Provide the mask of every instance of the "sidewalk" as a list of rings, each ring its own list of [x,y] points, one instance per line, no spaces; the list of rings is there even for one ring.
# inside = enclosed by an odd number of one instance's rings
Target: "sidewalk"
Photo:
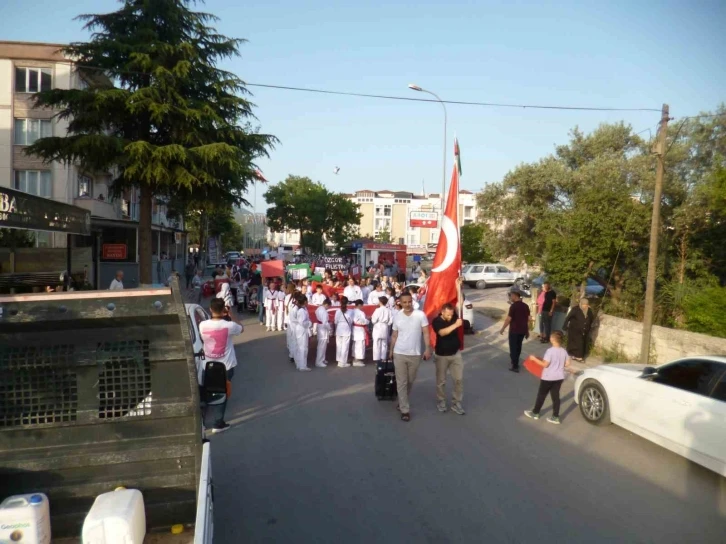
[[[509,304],[490,299],[485,301],[473,304],[476,315],[475,330],[478,337],[478,342],[485,342],[509,352],[507,332],[503,335],[498,334],[509,309]],[[522,361],[528,356],[533,355],[541,358],[550,344],[543,344],[538,341],[534,332],[532,332],[529,339],[525,340],[522,346]],[[599,357],[589,356],[585,362],[571,361],[572,368],[576,371],[588,369],[604,363]]]

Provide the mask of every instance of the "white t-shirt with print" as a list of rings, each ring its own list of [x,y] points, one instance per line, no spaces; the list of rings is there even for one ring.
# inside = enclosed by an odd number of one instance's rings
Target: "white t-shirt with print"
[[[422,351],[422,343],[424,331],[423,329],[428,326],[428,321],[424,312],[417,310],[413,310],[411,314],[407,316],[403,311],[398,312],[393,319],[393,330],[398,332],[394,348],[394,354],[417,356],[421,355]]]
[[[233,337],[243,333],[243,327],[239,324],[221,319],[208,319],[199,324],[199,329],[200,335],[204,344],[204,352],[206,361],[218,361],[224,363],[228,371],[238,365],[237,362],[233,344]]]

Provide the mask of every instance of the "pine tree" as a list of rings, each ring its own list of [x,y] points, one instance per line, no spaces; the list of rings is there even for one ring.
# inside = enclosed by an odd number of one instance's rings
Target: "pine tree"
[[[254,118],[251,103],[243,97],[249,94],[239,77],[218,67],[219,61],[238,55],[242,41],[220,35],[210,26],[216,19],[213,15],[193,11],[189,0],[124,0],[121,9],[111,13],[80,16],[92,34],[90,41],[73,43],[62,51],[74,61],[81,76],[88,84],[84,89],[55,89],[37,94],[35,106],[57,108],[60,118],[70,121],[67,136],[42,138],[26,151],[43,159],[78,163],[89,170],[116,172],[111,191],[118,196],[128,187],[140,188],[139,257],[141,283],[151,283],[151,223],[153,198],[166,197],[197,206],[206,202],[238,204],[243,202],[248,183],[256,180],[254,160],[266,155],[276,142],[274,136],[261,134],[250,125]]]

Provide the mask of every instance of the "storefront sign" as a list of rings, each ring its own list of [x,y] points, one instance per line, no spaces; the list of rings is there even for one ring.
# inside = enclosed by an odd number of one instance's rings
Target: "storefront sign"
[[[364,249],[369,250],[397,251],[405,251],[407,247],[405,244],[396,244],[374,243],[366,243],[363,247]]]
[[[438,224],[438,213],[432,212],[412,211],[410,215],[410,227],[413,228],[419,227],[428,228],[437,228]]]
[[[31,230],[37,230],[72,234],[91,235],[91,225],[90,212],[81,208],[7,188],[0,188],[0,228],[13,228]]]
[[[102,259],[107,260],[125,260],[127,257],[127,244],[102,244]]]

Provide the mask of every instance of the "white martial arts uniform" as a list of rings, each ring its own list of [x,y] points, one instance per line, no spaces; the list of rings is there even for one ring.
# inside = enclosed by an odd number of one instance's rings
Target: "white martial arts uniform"
[[[367,326],[369,322],[362,310],[355,308],[353,316],[353,330],[354,358],[357,363],[362,363],[365,358],[366,338],[367,332]]]
[[[293,294],[287,294],[283,300],[284,310],[284,324],[286,329],[289,330],[290,313],[296,306],[293,300]]]
[[[336,360],[339,366],[349,366],[348,359],[350,344],[351,331],[354,309],[348,308],[344,314],[340,308],[336,311],[334,319],[336,336]]]
[[[389,330],[392,323],[392,315],[390,309],[385,306],[380,306],[374,312],[371,319],[373,325],[372,338],[373,346],[372,348],[373,352],[372,356],[374,362],[387,360],[387,355],[389,334]]]
[[[312,305],[318,306],[322,306],[324,300],[327,298],[324,293],[320,293],[314,292],[309,298],[311,306]],[[318,323],[313,322],[312,334],[317,336],[318,328]]]
[[[298,370],[307,368],[307,360],[311,321],[310,321],[307,307],[298,307],[294,319],[291,317],[291,323],[295,340],[294,360]]]
[[[289,359],[294,360],[296,348],[296,342],[294,325],[297,325],[297,312],[298,306],[293,302],[289,305],[288,324],[288,328],[286,332],[286,335]]]
[[[326,353],[331,329],[330,320],[330,315],[324,306],[321,305],[316,309],[315,314],[316,318],[319,323],[316,323],[317,327],[317,340],[316,365],[318,367],[325,367],[327,363],[326,358]]]
[[[372,290],[367,299],[367,304],[370,305],[376,305],[376,307],[379,303],[379,298],[387,295],[385,293],[382,289],[381,291],[376,290]]]
[[[349,303],[352,306],[358,299],[362,300],[362,293],[360,287],[356,285],[351,286],[349,285],[344,288],[343,295],[347,298]]]
[[[266,291],[264,302],[266,317],[266,326],[268,330],[274,330],[278,329],[282,330],[282,326],[284,317],[283,312],[283,305],[280,296],[284,299],[284,295],[282,292],[275,289],[271,289]]]

